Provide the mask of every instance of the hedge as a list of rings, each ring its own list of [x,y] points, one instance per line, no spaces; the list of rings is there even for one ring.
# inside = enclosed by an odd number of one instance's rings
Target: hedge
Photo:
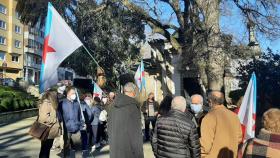
[[[33,108],[37,107],[37,103],[38,99],[35,97],[22,90],[4,86],[0,86],[0,112],[4,112],[21,110]]]

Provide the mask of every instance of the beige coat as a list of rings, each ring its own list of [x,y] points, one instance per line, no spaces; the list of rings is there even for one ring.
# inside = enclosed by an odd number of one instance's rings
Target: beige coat
[[[57,137],[61,132],[60,123],[59,125],[58,117],[56,111],[52,106],[50,102],[48,100],[44,100],[42,104],[39,105],[39,116],[38,120],[39,122],[51,127],[52,127],[49,133],[48,138],[49,139],[53,139]]]
[[[224,107],[223,105],[219,105],[212,108],[210,112],[203,118],[201,128],[201,140],[200,138],[201,146],[201,150],[202,158],[236,158],[237,156],[238,146],[240,142],[241,144],[242,138],[242,134],[240,122],[237,115]]]

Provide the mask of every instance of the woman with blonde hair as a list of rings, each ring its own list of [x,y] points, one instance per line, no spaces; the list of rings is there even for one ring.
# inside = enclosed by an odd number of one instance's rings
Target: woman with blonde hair
[[[279,158],[280,156],[280,109],[276,108],[271,108],[263,114],[263,127],[264,127],[260,132],[257,138],[249,139],[243,146],[239,154],[239,158],[249,158],[253,157],[272,158]]]
[[[60,133],[61,135],[61,129],[57,114],[58,105],[56,92],[52,91],[49,91],[45,92],[39,102],[39,111],[38,122],[39,122],[46,125],[50,127],[50,131],[49,132],[48,137],[46,140],[42,140],[41,143],[41,148],[39,156],[39,158],[49,158],[50,152],[50,150],[53,144],[54,138],[56,138]]]

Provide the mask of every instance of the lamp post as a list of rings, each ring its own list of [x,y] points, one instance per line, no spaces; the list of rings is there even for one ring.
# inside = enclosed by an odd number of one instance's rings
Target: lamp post
[[[6,61],[5,60],[2,64],[3,72],[3,78],[5,78],[6,71],[7,65]]]

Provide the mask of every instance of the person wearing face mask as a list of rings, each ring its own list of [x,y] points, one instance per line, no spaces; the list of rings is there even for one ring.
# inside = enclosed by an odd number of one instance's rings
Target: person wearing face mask
[[[89,148],[89,143],[90,137],[89,137],[91,129],[91,123],[93,119],[93,115],[92,115],[90,107],[91,107],[93,102],[92,97],[90,93],[86,94],[85,93],[84,100],[82,103],[81,101],[81,108],[84,115],[85,122],[86,126],[86,128],[85,130],[81,130],[82,142],[83,147],[82,148],[84,152],[87,152],[88,146]]]
[[[203,98],[202,96],[198,94],[195,94],[191,96],[190,112],[194,115],[195,120],[194,120],[198,130],[199,135],[200,137],[200,127],[202,120],[207,113],[208,113],[209,109],[209,107],[204,106],[203,103]]]
[[[67,98],[62,101],[61,114],[63,119],[64,139],[64,157],[70,157],[70,151],[71,149],[75,150],[77,154],[81,156],[81,151],[80,153],[82,146],[80,145],[81,139],[81,134],[80,130],[84,128],[83,118],[81,112],[80,106],[76,99],[77,98],[76,94],[75,89],[74,87],[68,87],[66,88]]]

